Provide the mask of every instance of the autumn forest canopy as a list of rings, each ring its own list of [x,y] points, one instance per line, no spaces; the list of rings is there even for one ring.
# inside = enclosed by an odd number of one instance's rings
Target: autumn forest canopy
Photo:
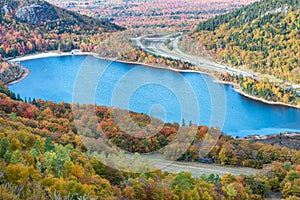
[[[118,171],[101,163],[95,154],[91,155],[83,143],[76,130],[72,110],[73,105],[63,103],[57,104],[49,101],[35,100],[27,100],[27,103],[19,99],[2,84],[0,99],[0,120],[1,128],[0,141],[1,191],[1,195],[6,199],[16,198],[25,199],[47,199],[57,197],[69,197],[73,199],[86,198],[114,199],[117,197],[135,199],[181,199],[188,198],[199,199],[203,198],[208,199],[232,198],[243,199],[261,199],[270,191],[279,191],[286,197],[299,195],[297,191],[300,174],[299,166],[300,160],[300,152],[283,147],[237,140],[227,136],[221,136],[216,145],[207,156],[214,162],[223,165],[244,166],[256,168],[263,168],[264,173],[258,176],[240,176],[226,175],[222,177],[211,175],[204,175],[198,178],[193,178],[190,173],[170,174],[159,170],[150,173],[140,174]],[[76,111],[83,111],[76,114],[81,116],[82,123],[95,120],[89,117],[88,109],[96,109],[98,125],[86,130],[86,135],[90,138],[103,138],[102,142],[109,146],[115,145],[126,151],[144,153],[160,149],[171,141],[176,135],[180,126],[179,124],[165,124],[158,134],[145,140],[133,137],[128,133],[135,130],[128,127],[125,133],[114,121],[113,109],[101,106],[95,107],[92,105]],[[179,159],[185,161],[195,161],[198,157],[198,145],[207,134],[212,135],[217,134],[220,130],[201,126],[197,130],[196,137],[189,148],[182,155]],[[185,138],[181,138],[177,144],[173,144],[171,151],[164,152],[163,156],[168,159],[177,154]],[[143,114],[131,113],[131,117],[141,126],[149,124],[149,117]],[[111,162],[119,157],[110,156]],[[104,131],[105,137],[101,136],[100,130]]]
[[[243,8],[200,23],[195,32],[191,35],[197,42],[201,46],[207,51],[211,53],[216,59],[230,64],[237,67],[244,66],[256,72],[264,74],[269,74],[283,80],[298,83],[300,82],[299,72],[300,60],[300,40],[299,36],[300,22],[299,0],[266,0],[257,2]]]
[[[98,7],[93,6],[90,1],[73,1],[11,0],[0,2],[0,199],[72,199],[76,200],[89,199],[164,199],[168,200],[261,199],[274,195],[283,199],[300,199],[300,147],[281,142],[281,135],[273,136],[280,141],[276,144],[244,138],[235,138],[224,133],[217,127],[198,126],[184,120],[180,123],[164,123],[145,114],[98,105],[84,105],[54,102],[44,99],[26,98],[14,93],[8,88],[8,84],[23,77],[28,71],[17,63],[9,60],[15,57],[48,52],[69,52],[75,48],[85,52],[93,52],[102,57],[152,65],[179,70],[199,70],[198,66],[184,59],[167,58],[142,49],[133,42],[133,38],[151,33],[184,31],[177,47],[191,56],[206,57],[216,62],[259,75],[247,76],[220,71],[210,74],[219,79],[233,84],[247,94],[274,102],[279,102],[295,106],[300,105],[300,98],[296,90],[288,84],[300,84],[300,6],[298,0],[287,0],[233,1],[171,1],[93,1]],[[119,170],[114,163],[125,163],[125,153],[133,153],[135,157],[134,166],[142,168],[146,162],[138,155],[154,153],[166,161],[176,161],[184,165],[204,161],[203,166],[210,168],[228,166],[238,171],[233,174],[229,173],[222,176],[215,174],[206,174],[195,176],[190,172],[175,173],[164,171],[153,166],[149,172],[139,173],[126,166],[129,170]],[[257,175],[243,175],[244,170],[259,170]],[[164,44],[167,51],[173,51],[172,40]],[[120,114],[129,113],[119,124],[116,112]],[[213,146],[204,154],[202,149],[210,145]],[[160,128],[155,135],[146,135]]]

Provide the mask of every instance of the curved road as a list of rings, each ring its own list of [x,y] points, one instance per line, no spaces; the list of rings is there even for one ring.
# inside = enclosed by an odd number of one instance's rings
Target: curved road
[[[257,74],[248,72],[230,67],[231,66],[224,65],[214,62],[202,57],[198,57],[191,55],[185,53],[178,48],[178,43],[181,37],[182,37],[182,33],[171,33],[167,34],[142,36],[137,38],[133,38],[132,40],[135,41],[138,46],[145,51],[160,56],[174,59],[183,60],[190,63],[194,65],[201,71],[202,69],[206,70],[227,72],[231,74],[240,75],[249,77],[253,78],[257,78],[261,77]],[[292,87],[298,91],[300,97],[300,84],[295,84],[286,82],[287,86],[280,86],[284,89],[288,89]],[[165,45],[165,43],[171,41],[172,50],[168,49]],[[145,45],[141,43],[142,39],[146,43]],[[279,81],[279,83],[284,83],[284,81]]]
[[[245,71],[240,70],[224,65],[219,64],[204,58],[189,55],[183,52],[178,48],[178,44],[179,40],[182,36],[182,33],[169,33],[171,34],[163,35],[157,35],[156,37],[148,36],[144,36],[136,38],[133,39],[140,48],[147,52],[157,55],[169,58],[176,59],[181,59],[194,65],[200,69],[200,68],[204,68],[208,70],[221,71],[226,71],[229,73],[238,75],[249,76],[253,77],[258,75],[256,75]],[[164,45],[167,41],[171,41],[172,43],[171,44],[173,49],[172,51],[165,47]],[[142,40],[143,40],[148,44],[146,45],[142,44]]]

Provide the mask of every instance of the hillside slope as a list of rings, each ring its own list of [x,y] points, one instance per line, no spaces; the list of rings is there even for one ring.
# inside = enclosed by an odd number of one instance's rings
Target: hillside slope
[[[124,154],[117,154],[116,146],[124,150],[128,149],[132,152],[156,152],[155,148],[163,150],[163,146],[171,144],[166,152],[169,156],[182,152],[185,160],[194,160],[199,153],[200,143],[207,134],[211,135],[212,129],[205,127],[199,127],[195,139],[189,149],[184,153],[183,148],[185,142],[174,142],[174,137],[187,138],[178,135],[179,124],[166,124],[157,135],[147,138],[134,138],[131,133],[124,132],[115,121],[113,109],[101,106],[80,106],[81,108],[75,116],[72,111],[72,105],[64,103],[57,104],[52,102],[32,99],[28,99],[28,103],[21,101],[19,95],[15,95],[0,83],[0,179],[0,199],[24,199],[28,200],[61,199],[162,199],[166,200],[177,199],[263,199],[268,192],[281,192],[284,198],[295,199],[299,196],[300,158],[300,152],[283,147],[245,141],[236,140],[230,137],[222,137],[208,156],[223,165],[248,166],[259,168],[265,166],[261,173],[255,176],[247,175],[236,176],[229,174],[222,177],[207,174],[197,178],[193,178],[190,172],[176,174],[172,173],[164,173],[160,170],[147,173],[139,173],[119,171],[111,166],[122,162],[123,169],[133,169],[144,166],[148,163],[142,156],[135,155],[134,162],[130,163]],[[82,141],[83,137],[78,134],[74,121],[76,115],[81,115],[76,121],[82,124],[90,123],[96,119],[99,123],[94,126],[87,125],[85,129],[85,136],[104,152],[100,154],[92,153],[95,149],[87,148]],[[143,114],[131,113],[132,119],[140,126],[144,127],[150,124],[150,117]],[[89,116],[90,110],[96,110],[96,116]],[[177,162],[171,167],[181,166],[186,164]],[[216,172],[215,165],[210,165],[211,170]],[[219,165],[217,169],[228,169]],[[185,172],[196,167],[185,168]],[[186,163],[190,165],[199,166],[191,163]],[[243,168],[235,168],[236,171]],[[154,127],[149,126],[151,131]]]
[[[26,54],[51,50],[57,50],[68,51],[74,48],[79,48],[84,51],[92,51],[95,45],[104,38],[104,33],[122,30],[124,29],[109,22],[96,19],[78,14],[74,12],[59,8],[46,2],[41,0],[37,1],[31,0],[27,1],[15,0],[0,1],[0,36],[0,54],[4,57],[13,57]]]
[[[122,28],[118,26],[107,21],[103,21],[86,16],[78,14],[74,12],[61,8],[55,6],[45,1],[27,0],[28,1],[16,0],[9,0],[0,2],[1,11],[2,15],[5,14],[9,14],[15,17],[17,21],[29,24],[30,25],[44,27],[42,26],[48,25],[48,30],[62,27],[67,28],[72,26],[76,26],[80,27],[85,30],[92,31],[96,31],[100,28],[106,31],[114,31],[122,29]],[[67,29],[63,31],[71,31],[74,29]],[[59,23],[60,27],[56,27]]]
[[[260,73],[269,74],[282,80],[291,82],[300,83],[300,4],[298,0],[262,0],[262,1],[254,3],[241,9],[215,18],[199,24],[198,28],[190,36],[186,36],[183,40],[182,45],[185,49],[195,54],[200,54],[200,51],[212,56],[219,61],[225,62],[233,66],[238,67],[247,68]],[[193,39],[197,44],[193,43],[189,39]]]
[[[240,8],[244,5],[247,5],[258,0],[241,0],[237,1],[227,0],[181,0],[147,0],[115,1],[102,1],[80,0],[66,0],[62,1],[58,0],[46,0],[49,2],[61,7],[92,16],[98,18],[104,18],[112,21],[122,26],[134,28],[140,28],[140,27],[156,29],[159,27],[164,28],[169,28],[179,30],[189,29],[196,26],[199,22],[199,20],[206,20],[220,14],[226,13],[226,12]]]

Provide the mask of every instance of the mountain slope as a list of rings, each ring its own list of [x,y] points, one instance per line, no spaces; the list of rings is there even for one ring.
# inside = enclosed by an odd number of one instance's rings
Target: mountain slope
[[[257,72],[269,74],[282,80],[300,83],[300,7],[299,0],[264,0],[244,7],[241,9],[215,18],[199,24],[198,29],[190,36],[197,41],[197,48],[213,56],[218,60],[227,63],[233,66],[247,68]],[[182,44],[188,50],[188,45]]]
[[[124,29],[114,24],[78,14],[52,5],[47,2],[40,0],[29,0],[25,1],[17,0],[8,0],[4,2],[0,1],[0,53],[3,58],[12,57],[39,52],[43,52],[51,50],[68,51],[75,48],[79,48],[83,51],[91,51],[105,38],[107,33],[123,30]]]
[[[85,16],[52,5],[47,2],[39,0],[34,1],[10,0],[0,1],[0,82],[8,83],[21,77],[24,71],[21,67],[15,64],[4,62],[8,58],[32,53],[49,51],[53,50],[64,51],[70,51],[75,48],[84,51],[92,51],[109,33],[124,29],[114,24]]]
[[[78,26],[85,30],[94,31],[101,28],[105,31],[111,31],[122,30],[122,28],[114,24],[89,17],[87,16],[81,15],[71,11],[57,7],[45,1],[39,0],[40,1],[34,0],[23,1],[21,0],[12,0],[4,2],[0,2],[1,12],[3,14],[9,14],[15,17],[17,21],[29,24],[35,26],[39,26],[47,24],[50,29],[54,29],[58,22],[62,27],[74,26]]]
[[[252,4],[226,14],[217,16],[217,17],[210,19],[199,24],[196,31],[206,30],[213,31],[219,28],[223,24],[228,23],[228,28],[234,27],[238,28],[245,24],[251,24],[254,20],[267,15],[268,14],[272,14],[279,13],[282,11],[286,11],[286,7],[295,10],[299,9],[299,0],[262,0]]]

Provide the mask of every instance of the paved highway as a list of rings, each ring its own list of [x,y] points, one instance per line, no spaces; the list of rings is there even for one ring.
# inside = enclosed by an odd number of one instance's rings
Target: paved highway
[[[182,33],[170,33],[168,34],[143,36],[133,39],[140,48],[147,52],[164,57],[176,59],[180,59],[190,63],[194,65],[201,71],[202,69],[207,70],[227,72],[231,74],[240,75],[258,78],[261,77],[257,74],[247,72],[242,70],[236,69],[226,65],[220,64],[202,57],[197,57],[186,53],[181,50],[178,46],[179,41],[182,36]],[[287,83],[286,89],[292,88],[297,89],[300,96],[300,84]],[[172,50],[169,49],[164,45],[171,40]],[[141,40],[145,41],[145,45],[142,44]],[[283,81],[280,82],[283,83]]]
[[[151,37],[147,36],[135,38],[134,39],[139,47],[145,51],[153,54],[158,55],[169,58],[177,59],[181,59],[194,65],[200,68],[205,68],[209,70],[222,71],[227,71],[228,73],[246,76],[251,76],[253,77],[255,75],[244,71],[229,67],[229,66],[219,64],[204,58],[192,56],[185,53],[181,51],[178,47],[178,43],[181,37],[182,37],[182,33],[171,33],[166,35],[160,36],[162,35],[157,35],[157,37]],[[173,50],[169,50],[165,45],[166,41],[171,41],[171,43]],[[144,40],[147,45],[143,45],[141,41]]]

